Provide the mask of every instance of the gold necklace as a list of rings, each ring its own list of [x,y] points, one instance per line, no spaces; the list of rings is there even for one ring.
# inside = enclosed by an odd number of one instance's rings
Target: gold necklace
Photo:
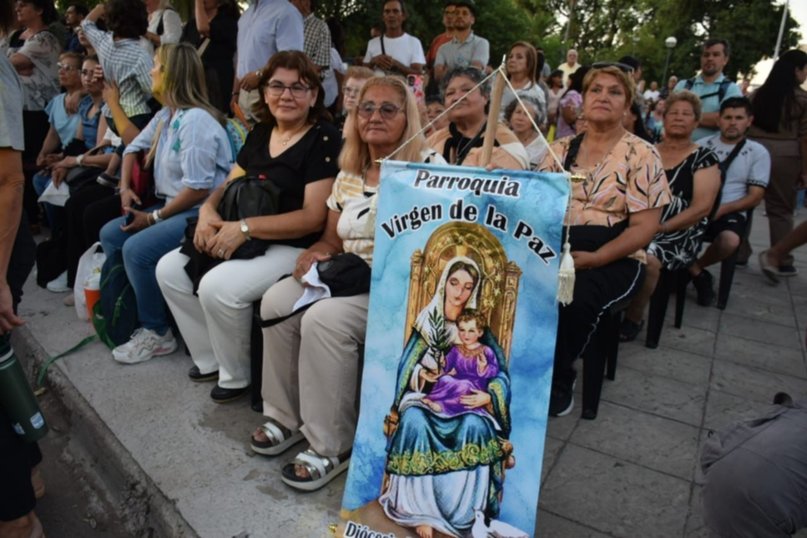
[[[295,136],[301,132],[305,128],[306,124],[303,124],[303,126],[297,129],[280,140],[281,145],[285,148]],[[279,130],[276,126],[275,128],[278,132],[279,135]]]

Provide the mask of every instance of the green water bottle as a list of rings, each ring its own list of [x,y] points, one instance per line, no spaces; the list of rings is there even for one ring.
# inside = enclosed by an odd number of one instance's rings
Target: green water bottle
[[[11,420],[15,432],[28,442],[34,442],[43,437],[47,431],[47,425],[20,363],[17,359],[8,339],[8,335],[0,335],[0,407]]]

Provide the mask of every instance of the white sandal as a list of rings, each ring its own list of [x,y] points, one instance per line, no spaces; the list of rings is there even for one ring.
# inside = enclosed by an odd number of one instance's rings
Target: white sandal
[[[306,491],[314,491],[323,487],[347,469],[350,461],[350,452],[334,457],[328,457],[322,456],[310,448],[300,453],[291,461],[283,467],[281,477],[284,483],[294,488]],[[308,474],[308,478],[302,478],[296,475],[295,470],[296,465],[304,466]]]
[[[251,437],[251,449],[258,454],[272,456],[279,455],[295,444],[303,440],[304,436],[299,430],[293,432],[284,427],[273,419],[269,419],[264,424],[260,426],[260,430],[266,435],[268,441],[262,441],[256,440],[254,436]]]

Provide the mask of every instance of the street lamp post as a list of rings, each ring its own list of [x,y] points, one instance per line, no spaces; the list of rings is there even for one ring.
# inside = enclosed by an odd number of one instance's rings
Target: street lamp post
[[[670,37],[666,38],[664,43],[668,50],[666,58],[664,70],[662,80],[662,84],[666,84],[667,78],[667,73],[671,56],[672,50],[677,44],[677,39],[671,35]]]

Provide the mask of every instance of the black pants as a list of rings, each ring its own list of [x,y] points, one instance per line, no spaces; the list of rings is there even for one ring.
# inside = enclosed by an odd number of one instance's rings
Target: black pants
[[[39,210],[36,193],[33,188],[32,179],[37,170],[36,159],[41,149],[49,128],[48,115],[43,111],[23,111],[23,124],[25,149],[22,156],[23,162],[23,170],[25,178],[23,206],[27,213],[31,223],[39,224]]]
[[[573,366],[574,361],[583,354],[598,325],[601,315],[612,305],[626,300],[638,291],[643,280],[644,266],[637,260],[625,258],[601,267],[576,271],[573,302],[567,306],[560,305],[554,362],[553,382],[569,388],[577,375]],[[624,229],[624,225],[610,228],[599,226],[575,226],[570,229],[570,243],[573,251],[581,251],[592,252],[615,237]]]
[[[35,498],[31,482],[31,469],[42,461],[42,455],[36,443],[26,443],[13,431],[11,421],[0,408],[0,521],[10,521],[28,514],[35,507]],[[23,215],[12,253],[7,278],[11,290],[15,311],[22,295],[22,287],[34,264],[35,254],[35,244],[30,234],[27,218]]]
[[[80,257],[92,244],[99,240],[100,229],[109,221],[121,215],[120,197],[114,193],[113,189],[97,184],[90,184],[73,193],[65,205],[66,217],[67,264],[68,286],[74,287],[77,268]]]
[[[27,216],[25,211],[23,211],[19,228],[15,240],[11,256],[7,274],[7,279],[11,292],[15,313],[23,293],[23,286],[31,271],[35,263],[36,253],[36,244],[31,235]]]

